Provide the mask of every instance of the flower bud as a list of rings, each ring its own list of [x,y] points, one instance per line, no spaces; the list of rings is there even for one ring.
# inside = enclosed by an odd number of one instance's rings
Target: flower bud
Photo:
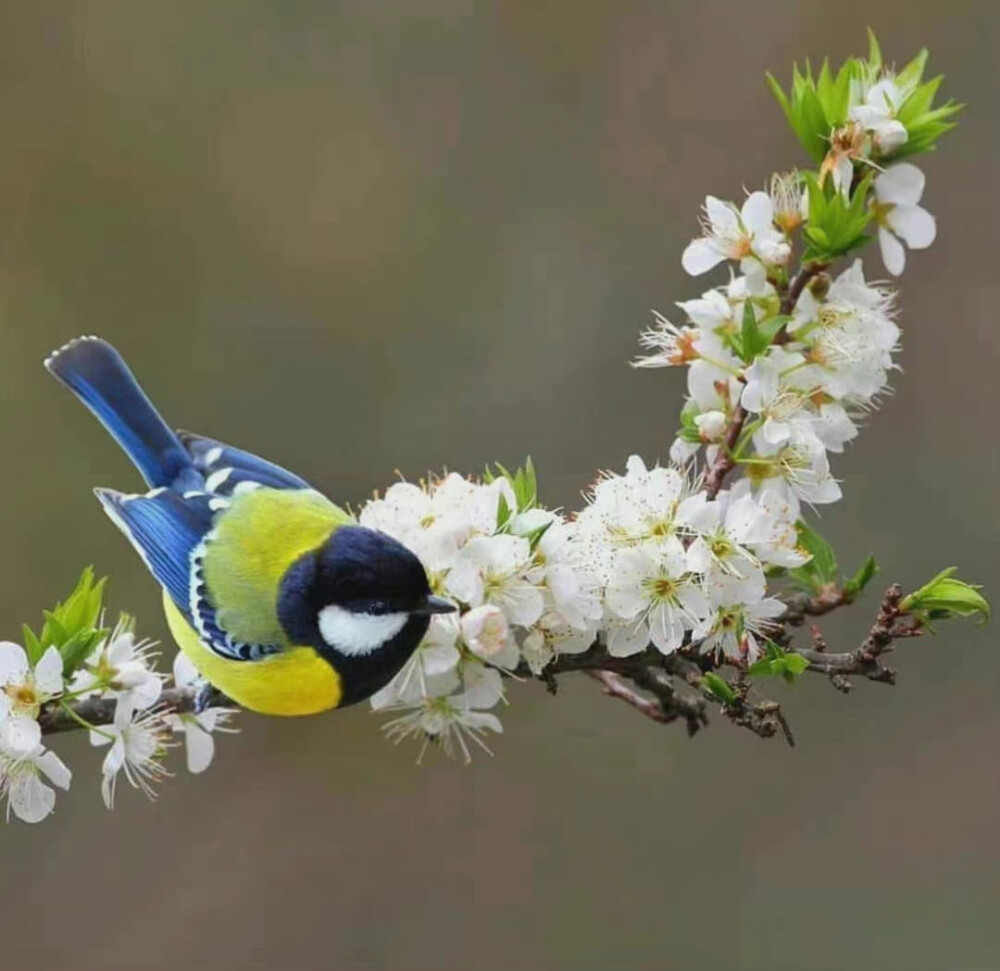
[[[480,658],[488,660],[497,656],[506,648],[510,634],[506,618],[499,608],[489,603],[472,609],[463,615],[460,622],[463,639],[470,650]]]
[[[809,291],[816,300],[822,302],[826,297],[832,284],[831,277],[827,273],[821,272],[812,279],[809,284]]]
[[[707,443],[717,443],[721,441],[725,434],[727,427],[727,420],[725,414],[718,410],[712,410],[695,416],[694,421],[702,440]]]

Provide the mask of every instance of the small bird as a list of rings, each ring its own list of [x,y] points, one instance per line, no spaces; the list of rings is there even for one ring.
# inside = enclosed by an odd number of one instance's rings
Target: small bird
[[[131,542],[162,588],[166,618],[174,638],[208,682],[244,708],[269,715],[306,715],[362,701],[387,684],[408,660],[428,629],[431,614],[454,611],[454,604],[432,594],[424,568],[412,551],[383,533],[356,525],[352,517],[297,476],[252,454],[211,439],[171,429],[160,416],[115,348],[99,338],[83,337],[69,342],[44,361],[47,369],[74,392],[126,452],[151,489],[143,494],[128,494],[101,488],[94,490],[105,511]]]

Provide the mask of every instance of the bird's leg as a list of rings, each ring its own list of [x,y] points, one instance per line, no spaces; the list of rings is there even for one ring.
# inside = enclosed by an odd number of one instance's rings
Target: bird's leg
[[[231,700],[208,681],[204,681],[200,686],[195,697],[193,712],[197,715],[203,712],[210,707],[226,707],[232,705]]]

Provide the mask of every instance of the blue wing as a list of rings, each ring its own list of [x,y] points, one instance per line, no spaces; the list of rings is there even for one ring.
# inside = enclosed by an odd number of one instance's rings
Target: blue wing
[[[132,543],[148,567],[186,618],[199,633],[207,646],[220,655],[235,660],[255,660],[281,650],[281,646],[248,644],[233,639],[218,623],[215,609],[208,598],[200,570],[205,541],[210,537],[215,517],[228,506],[228,500],[202,491],[182,493],[160,487],[146,494],[128,495],[104,488],[94,491],[109,516]]]
[[[215,440],[179,430],[178,436],[189,456],[192,465],[204,476],[206,490],[217,495],[232,495],[240,484],[247,483],[278,489],[305,489],[312,488],[306,481],[283,468],[250,453]]]

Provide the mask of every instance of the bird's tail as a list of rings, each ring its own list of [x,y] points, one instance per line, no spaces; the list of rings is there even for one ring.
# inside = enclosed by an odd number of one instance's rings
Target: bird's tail
[[[150,487],[173,486],[191,467],[190,458],[177,436],[164,421],[143,391],[121,356],[109,343],[94,337],[82,337],[73,340],[53,353],[45,362],[46,368],[77,395],[115,439],[137,467]]]

